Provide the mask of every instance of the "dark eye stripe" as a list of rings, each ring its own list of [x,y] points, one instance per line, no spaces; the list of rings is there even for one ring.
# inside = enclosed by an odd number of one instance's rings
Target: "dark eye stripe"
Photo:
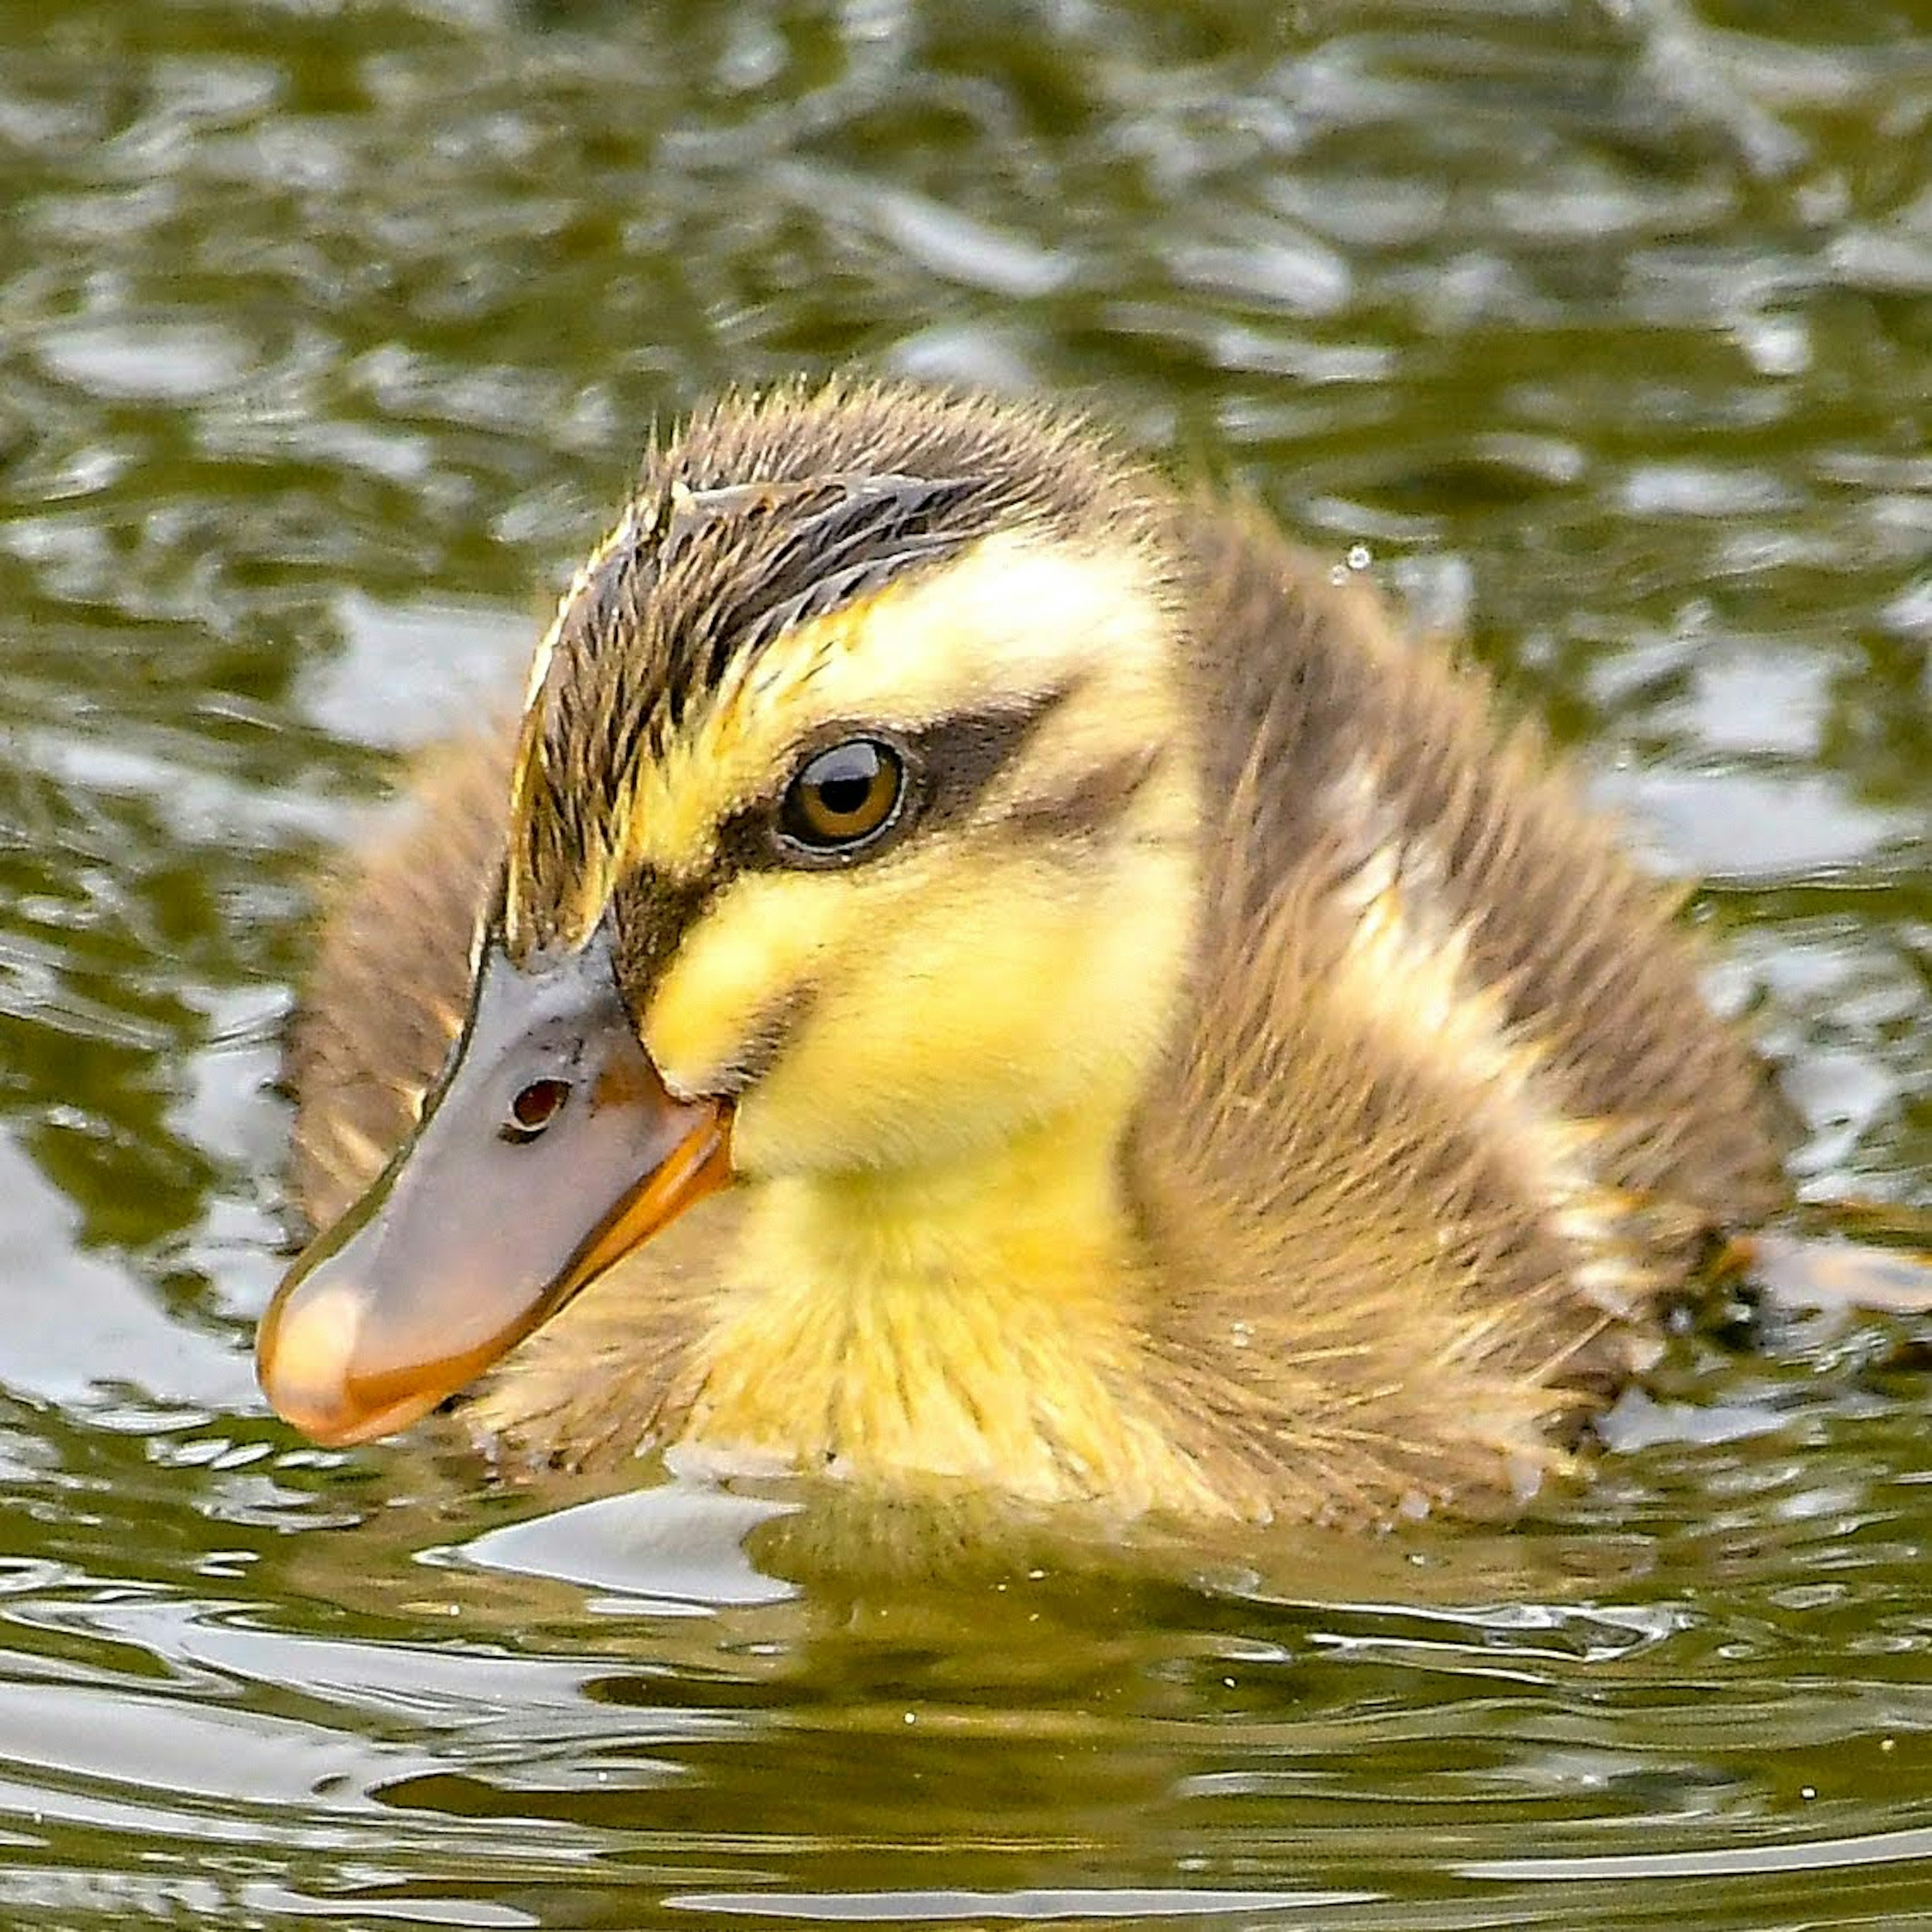
[[[640,1023],[646,1006],[670,962],[688,934],[707,911],[716,893],[733,874],[718,866],[694,881],[674,878],[650,866],[641,866],[626,878],[613,894],[609,911],[618,982],[634,1022]]]
[[[909,736],[910,746],[930,777],[931,795],[923,811],[924,822],[943,824],[969,814],[998,776],[1010,764],[1043,718],[1063,700],[1066,693],[1063,687],[1046,693],[1024,704],[958,714],[937,722]]]
[[[1065,696],[1058,688],[1022,703],[954,715],[914,730],[890,733],[863,719],[825,727],[800,754],[799,763],[807,761],[817,749],[862,736],[877,736],[896,745],[905,766],[908,791],[896,837],[955,821],[970,814],[992,783],[1016,756],[1039,723]],[[790,777],[776,796],[736,813],[720,827],[718,839],[720,880],[747,871],[796,865],[799,855],[773,835],[776,814]]]
[[[1101,836],[1118,822],[1126,806],[1145,784],[1160,763],[1160,752],[1152,748],[1129,751],[1086,772],[1058,794],[1019,801],[1004,817],[1003,822],[1028,838],[1062,842],[1089,842]]]
[[[742,872],[794,868],[798,856],[779,843],[776,817],[790,776],[774,796],[733,814],[719,828],[716,856],[704,873],[692,878],[671,878],[651,867],[640,868],[616,889],[610,909],[622,982],[630,994],[634,1016],[640,1016],[677,949],[721,892]],[[921,829],[952,823],[968,815],[1041,722],[1066,695],[1060,688],[1021,703],[955,715],[915,730],[892,734],[904,760],[910,791],[902,811],[906,830],[915,838]],[[856,736],[886,735],[868,720],[856,720],[823,728],[800,753],[793,770],[817,750]]]

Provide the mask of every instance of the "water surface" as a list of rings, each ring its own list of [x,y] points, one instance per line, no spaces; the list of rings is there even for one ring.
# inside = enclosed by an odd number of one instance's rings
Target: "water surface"
[[[1313,0],[1305,6],[1078,0],[981,10],[920,0],[806,5],[0,0],[0,1918],[11,1926],[632,1928],[841,1921],[1337,1928],[1892,1926],[1932,1920],[1932,1516],[1926,1322],[1777,1315],[1753,1335],[1686,1340],[1622,1414],[1598,1482],[1546,1497],[1516,1529],[1428,1525],[1368,1544],[1301,1537],[1169,1582],[1054,1569],[858,1595],[776,1585],[739,1547],[754,1504],[668,1492],[571,1516],[424,1446],[317,1453],[264,1414],[244,1349],[277,1269],[281,1108],[267,1089],[321,856],[388,787],[399,754],[487,704],[659,422],[722,385],[848,363],[1084,400],[1181,470],[1238,483],[1338,559],[1358,544],[1424,621],[1449,622],[1585,758],[1648,850],[1708,879],[1698,913],[1724,932],[1721,998],[1752,1010],[1801,1118],[1804,1190],[1922,1206],[1932,1178],[1932,14],[1900,0]]]

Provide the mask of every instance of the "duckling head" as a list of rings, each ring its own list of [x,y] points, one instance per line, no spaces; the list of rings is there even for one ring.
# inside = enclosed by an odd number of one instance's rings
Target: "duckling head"
[[[257,1359],[274,1406],[319,1440],[355,1441],[400,1427],[464,1386],[596,1276],[715,1188],[854,1188],[918,1202],[1017,1148],[1077,1148],[1105,1175],[1154,1069],[1186,974],[1198,893],[1198,800],[1179,686],[1178,616],[1154,497],[1084,432],[1024,410],[869,386],[723,404],[652,456],[624,517],[578,574],[534,661],[514,771],[502,880],[476,929],[470,1017],[416,1129],[364,1197],[298,1260],[262,1322]]]

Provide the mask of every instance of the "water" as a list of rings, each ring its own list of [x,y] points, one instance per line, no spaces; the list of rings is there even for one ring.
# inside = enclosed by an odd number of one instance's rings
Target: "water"
[[[281,1107],[267,1089],[316,872],[415,745],[484,704],[622,488],[647,428],[724,384],[847,362],[1084,399],[1180,466],[1246,487],[1339,560],[1360,545],[1426,620],[1451,622],[1588,762],[1646,848],[1709,878],[1700,911],[1726,933],[1723,996],[1751,1006],[1802,1119],[1804,1190],[1924,1204],[1932,1169],[1932,12],[1900,0],[1314,0],[1303,6],[1084,0],[980,10],[926,0],[678,5],[0,1],[0,1920],[10,1926],[685,1927],[832,1921],[1342,1928],[1876,1926],[1932,1922],[1932,1518],[1924,1318],[1775,1313],[1751,1336],[1684,1342],[1623,1412],[1597,1483],[1545,1497],[1520,1526],[1426,1525],[1378,1543],[1296,1537],[1158,1577],[1062,1568],[856,1593],[778,1583],[743,1552],[751,1498],[496,1491],[431,1444],[320,1454],[264,1416],[244,1347],[277,1270]]]

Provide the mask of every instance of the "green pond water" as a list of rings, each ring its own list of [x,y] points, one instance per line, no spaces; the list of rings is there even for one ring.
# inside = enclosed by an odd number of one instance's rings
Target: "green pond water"
[[[1064,0],[650,5],[562,0],[0,0],[0,1926],[637,1928],[849,1921],[1335,1928],[1888,1927],[1932,1922],[1932,1318],[1784,1313],[1674,1347],[1648,1390],[1618,1411],[1595,1483],[1549,1493],[1515,1526],[1426,1524],[1355,1542],[1281,1532],[1244,1562],[1136,1582],[1075,1564],[872,1591],[777,1583],[740,1548],[756,1502],[669,1486],[629,1498],[494,1490],[454,1454],[421,1443],[320,1453],[266,1414],[246,1354],[282,1243],[275,1039],[308,947],[308,881],[415,746],[489,702],[622,488],[648,428],[720,386],[849,362],[1082,400],[1178,467],[1242,484],[1338,559],[1358,544],[1423,620],[1461,626],[1520,703],[1544,711],[1650,850],[1708,880],[1699,909],[1725,935],[1718,996],[1751,1007],[1802,1121],[1802,1190],[1923,1208],[1932,1162],[1932,8],[1872,0]]]

